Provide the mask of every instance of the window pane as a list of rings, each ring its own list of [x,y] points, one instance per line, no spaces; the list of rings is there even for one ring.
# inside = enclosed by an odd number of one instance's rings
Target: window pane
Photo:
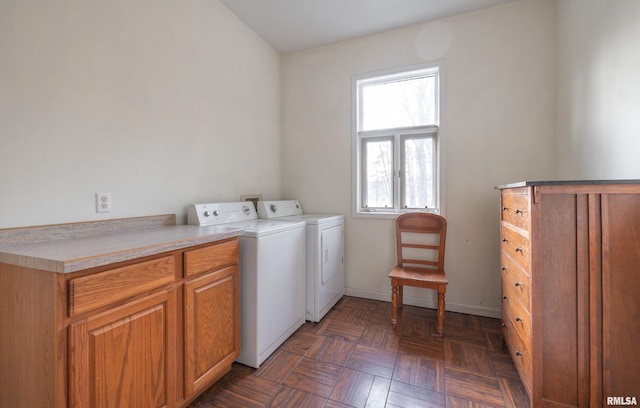
[[[362,112],[362,130],[368,130],[385,129],[435,124],[436,113],[435,104],[435,76],[426,76],[368,85],[363,85],[361,106]]]
[[[393,207],[393,167],[392,163],[393,153],[391,140],[388,139],[384,140],[365,140],[364,144],[365,172],[366,170],[365,181],[366,184],[365,189],[364,205],[371,208],[378,208]]]
[[[435,208],[434,140],[432,137],[424,138],[405,138],[403,145],[403,157],[404,161],[403,165],[402,180],[403,203],[406,208]]]

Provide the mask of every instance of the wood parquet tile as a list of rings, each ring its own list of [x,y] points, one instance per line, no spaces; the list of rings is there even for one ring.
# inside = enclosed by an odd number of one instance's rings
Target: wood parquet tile
[[[397,381],[439,392],[444,392],[444,369],[443,361],[430,359],[415,355],[403,354],[399,354],[394,370],[393,379]]]
[[[396,351],[389,351],[378,349],[361,344],[357,344],[347,364],[348,367],[361,371],[385,378],[390,378],[392,377],[396,361],[397,353]]]
[[[337,384],[330,397],[331,400],[337,401],[350,406],[364,407],[366,403],[375,378],[375,376],[367,373],[349,368],[345,368]]]
[[[445,367],[450,367],[457,368],[461,370],[470,371],[489,376],[495,376],[494,366],[493,368],[492,359],[489,350],[485,347],[458,342],[444,340],[444,357]]]
[[[307,322],[257,369],[235,363],[229,373],[191,404],[189,408],[243,408],[247,407],[290,408],[446,408],[505,407],[528,408],[526,394],[502,339],[500,320],[446,311],[444,338],[436,337],[436,310],[406,306],[396,329],[390,323],[391,303],[345,296],[319,323]]]
[[[307,358],[303,358],[293,370],[289,376],[285,379],[284,384],[294,388],[327,398],[330,396],[334,388],[337,384],[344,367],[338,366],[333,364]]]
[[[356,343],[346,341],[335,338],[321,336],[310,348],[307,353],[306,357],[313,359],[331,363],[344,367],[348,361],[356,346]]]

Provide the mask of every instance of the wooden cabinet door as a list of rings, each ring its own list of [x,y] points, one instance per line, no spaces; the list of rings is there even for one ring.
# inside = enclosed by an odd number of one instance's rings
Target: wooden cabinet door
[[[184,364],[185,372],[185,398],[189,398],[193,394],[209,386],[211,382],[220,377],[229,370],[230,366],[240,353],[240,343],[239,268],[236,264],[191,280],[184,284],[185,318],[184,342],[185,348]]]
[[[588,263],[588,240],[587,196],[571,194],[540,194],[540,208],[539,249],[536,254],[538,267],[532,277],[539,290],[538,295],[532,295],[532,302],[538,306],[541,312],[535,326],[538,358],[534,363],[537,375],[533,403],[535,407],[543,401],[553,402],[564,407],[578,407],[583,405],[588,392],[588,347],[585,336],[588,330],[588,323],[585,319],[589,306],[587,275],[585,270]]]
[[[176,338],[176,293],[172,290],[158,293],[91,317],[71,325],[69,329],[69,395],[70,407],[104,408],[126,407],[147,408],[172,407],[175,403]]]
[[[592,340],[597,341],[601,331],[602,347],[594,356],[593,368],[602,375],[596,378],[596,389],[602,389],[602,395],[596,395],[592,406],[606,406],[606,397],[639,397],[638,392],[640,385],[640,293],[640,194],[602,194],[602,277],[595,276],[596,289],[601,283],[601,290],[594,291],[602,312],[602,320],[592,319]],[[602,381],[602,387],[597,387],[597,381]]]

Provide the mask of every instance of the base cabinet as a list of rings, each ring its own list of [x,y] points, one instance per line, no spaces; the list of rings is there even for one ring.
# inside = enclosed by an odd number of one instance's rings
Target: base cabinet
[[[504,337],[534,407],[603,407],[614,398],[640,398],[640,301],[640,184],[600,183],[546,184],[501,189],[501,255],[503,287],[503,317]]]
[[[15,408],[177,408],[186,406],[200,393],[229,371],[240,350],[239,247],[238,237],[90,270],[63,274],[0,263],[0,364],[0,406]]]

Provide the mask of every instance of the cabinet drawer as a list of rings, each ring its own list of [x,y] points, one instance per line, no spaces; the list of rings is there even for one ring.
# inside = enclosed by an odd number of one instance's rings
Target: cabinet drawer
[[[148,261],[72,279],[68,282],[69,304],[69,316],[80,314],[127,298],[168,284],[174,281],[175,275],[175,260],[172,255]]]
[[[508,320],[510,324],[518,333],[523,342],[527,344],[531,344],[531,319],[530,314],[517,299],[509,292],[510,288],[505,288],[503,283],[503,290],[507,290],[502,300],[503,310],[503,322]]]
[[[503,251],[501,254],[501,267],[503,295],[506,295],[517,298],[530,313],[530,279],[527,273],[526,273],[508,256]]]
[[[226,266],[238,263],[239,257],[239,240],[237,238],[219,243],[206,247],[189,251],[184,253],[184,269],[185,277],[191,276],[208,271],[211,271]]]
[[[530,197],[528,193],[528,189],[513,189],[516,191],[503,191],[502,195],[501,218],[502,220],[522,229],[526,230],[530,229]]]
[[[503,330],[504,339],[515,366],[526,389],[529,396],[531,396],[532,386],[532,357],[530,347],[521,340],[510,321],[503,317]],[[503,306],[503,316],[505,312]]]
[[[530,269],[530,243],[528,238],[503,224],[501,230],[501,250],[526,272],[529,273]]]

